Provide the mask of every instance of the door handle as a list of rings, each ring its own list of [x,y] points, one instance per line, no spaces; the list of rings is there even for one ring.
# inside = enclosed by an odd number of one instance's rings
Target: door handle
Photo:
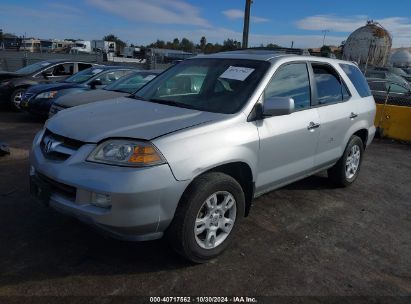
[[[307,127],[308,130],[312,130],[317,128],[321,126],[320,125],[319,123],[310,122],[308,126]]]
[[[351,119],[353,119],[357,117],[359,115],[353,112],[352,111],[349,117]]]

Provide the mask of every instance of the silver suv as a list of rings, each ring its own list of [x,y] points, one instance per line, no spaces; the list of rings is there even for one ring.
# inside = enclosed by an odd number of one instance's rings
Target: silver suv
[[[364,151],[374,137],[375,103],[366,81],[357,66],[349,62],[317,57],[281,55],[270,52],[245,50],[200,56],[181,62],[158,76],[132,96],[94,103],[62,111],[47,122],[44,129],[36,135],[31,153],[30,181],[33,195],[52,207],[101,229],[117,238],[129,240],[152,240],[166,236],[179,253],[194,262],[204,262],[220,254],[233,238],[242,218],[248,214],[253,199],[267,192],[324,170],[328,170],[328,176],[337,186],[349,186],[358,176]]]

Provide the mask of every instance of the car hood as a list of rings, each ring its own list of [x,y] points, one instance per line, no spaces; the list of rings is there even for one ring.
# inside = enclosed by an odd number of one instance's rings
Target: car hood
[[[72,88],[84,87],[84,86],[77,84],[73,83],[57,82],[56,83],[42,84],[35,85],[30,87],[26,92],[29,93],[37,94],[43,92]]]
[[[61,111],[48,121],[45,127],[52,132],[70,138],[85,142],[96,143],[104,139],[117,137],[149,140],[165,134],[170,133],[186,128],[208,122],[226,118],[227,114],[212,113],[154,103],[130,98],[122,97],[105,101],[97,102]]]
[[[72,94],[65,95],[59,98],[54,103],[63,107],[68,108],[76,106],[94,102],[99,101],[121,97],[130,95],[129,93],[112,91],[106,90],[102,90],[96,89],[98,90],[93,90]]]
[[[0,71],[0,82],[3,81],[15,78],[20,78],[26,76],[24,75],[12,72],[10,72]]]

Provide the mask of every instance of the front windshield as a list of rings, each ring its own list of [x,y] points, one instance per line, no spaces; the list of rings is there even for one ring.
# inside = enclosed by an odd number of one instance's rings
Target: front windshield
[[[92,67],[79,72],[66,79],[65,82],[76,83],[83,83],[89,80],[90,79],[103,71],[103,69],[96,67]]]
[[[20,69],[16,71],[16,73],[21,74],[27,75],[39,71],[48,66],[52,64],[51,63],[46,61],[41,61],[43,62],[38,62],[27,66]]]
[[[237,112],[243,107],[266,72],[270,65],[267,61],[236,59],[198,58],[184,61],[176,65],[154,79],[136,93],[135,97],[150,101],[188,108],[211,112],[224,113],[228,114]]]
[[[130,93],[130,94],[135,92],[139,89],[145,84],[149,81],[156,77],[156,73],[146,72],[140,72],[136,73],[133,73],[132,75],[121,78],[113,83],[109,85],[104,88],[106,90],[113,91],[117,91],[121,92]]]
[[[393,68],[393,72],[401,76],[407,76],[407,73],[400,68]]]

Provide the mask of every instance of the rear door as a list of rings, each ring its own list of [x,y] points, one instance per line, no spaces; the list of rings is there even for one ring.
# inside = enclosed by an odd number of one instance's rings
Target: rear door
[[[340,158],[345,148],[345,137],[353,122],[356,117],[356,108],[355,101],[351,96],[345,84],[340,75],[332,65],[325,63],[320,63],[312,62],[311,65],[313,75],[315,90],[313,103],[318,111],[321,125],[319,135],[319,142],[314,162],[316,168],[321,168],[333,163]]]
[[[262,119],[257,126],[260,138],[260,145],[258,169],[259,173],[256,180],[256,193],[264,192],[297,179],[307,174],[312,171],[314,164],[314,157],[319,137],[319,118],[317,109],[311,107],[311,95],[310,80],[307,63],[305,62],[292,62],[284,65],[278,68],[265,90],[262,97],[264,99],[272,97],[286,97],[293,98],[295,103],[295,112],[288,115],[269,117]]]

